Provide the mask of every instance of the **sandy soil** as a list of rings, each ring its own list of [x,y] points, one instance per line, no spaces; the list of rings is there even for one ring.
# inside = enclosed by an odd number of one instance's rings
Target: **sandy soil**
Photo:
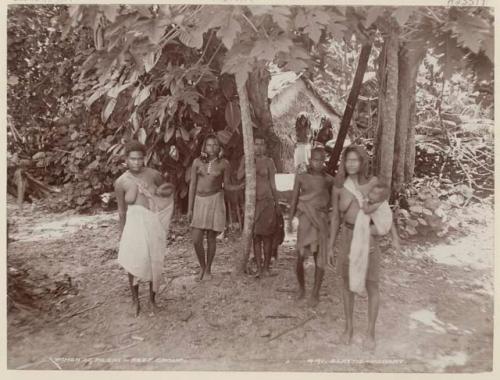
[[[8,325],[8,369],[80,369],[312,371],[373,372],[482,372],[492,370],[493,330],[493,212],[491,206],[481,208],[482,218],[469,225],[467,233],[440,244],[424,242],[404,244],[402,255],[396,256],[388,249],[381,264],[381,305],[377,327],[378,346],[374,353],[362,351],[361,343],[367,320],[367,301],[359,297],[355,302],[355,343],[347,347],[338,343],[344,324],[339,276],[329,271],[322,289],[322,302],[315,310],[295,301],[294,237],[288,236],[273,267],[275,276],[261,279],[233,276],[231,272],[239,247],[236,234],[219,243],[212,279],[196,282],[197,263],[185,224],[177,223],[174,227],[175,240],[170,242],[165,262],[164,281],[158,300],[162,310],[154,315],[147,302],[147,285],[141,287],[142,314],[137,318],[133,316],[126,274],[116,262],[117,230],[116,215],[107,213],[84,217],[68,214],[50,214],[37,207],[20,210],[9,204],[10,242],[8,246],[8,270],[17,283],[9,283],[9,287],[24,283],[31,290],[26,294],[13,293],[9,300]],[[314,267],[311,258],[306,269],[307,286],[311,287]]]

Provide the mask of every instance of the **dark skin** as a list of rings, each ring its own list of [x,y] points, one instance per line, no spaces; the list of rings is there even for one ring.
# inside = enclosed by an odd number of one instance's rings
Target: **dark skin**
[[[127,165],[130,173],[150,185],[154,185],[155,189],[155,195],[162,197],[169,197],[173,192],[173,184],[167,183],[159,172],[150,168],[144,167],[144,153],[141,151],[133,151],[128,154],[127,159]],[[137,185],[124,176],[120,176],[115,182],[114,186],[118,206],[120,237],[122,234],[126,223],[127,205],[140,205],[149,209],[149,203],[146,197],[138,191]],[[131,291],[135,315],[138,316],[140,312],[139,293],[139,286],[133,284],[133,275],[128,273],[129,282]],[[149,282],[149,288],[150,302],[154,311],[158,310],[155,299],[156,295],[152,287],[152,282]]]
[[[339,188],[335,186],[332,192],[332,210],[330,227],[329,262],[333,266],[333,249],[338,230],[342,221],[349,223],[354,224],[358,213],[360,210],[360,206],[352,194],[345,188]],[[365,348],[371,350],[375,348],[375,326],[379,309],[380,297],[378,281],[366,280],[366,286],[368,297],[368,327],[364,344]],[[356,152],[349,152],[346,157],[345,164],[345,169],[347,174],[354,182],[362,194],[366,197],[376,185],[378,181],[375,176],[366,181],[360,182],[359,172],[361,167],[361,159]],[[352,341],[353,333],[353,321],[354,299],[355,294],[350,291],[349,280],[344,278],[342,291],[346,323],[344,332],[341,338],[342,343],[349,345]],[[365,209],[369,214],[377,208],[365,204]],[[397,250],[399,246],[399,241],[394,243]],[[391,230],[394,231],[397,237],[397,232],[393,226]],[[372,194],[374,201],[377,194]],[[378,202],[377,207],[380,206],[380,202]]]
[[[256,171],[258,172],[267,171],[267,178],[257,177],[257,187],[256,192],[258,197],[259,193],[263,193],[267,190],[266,187],[270,187],[275,204],[277,206],[277,194],[275,180],[276,169],[271,159],[265,157],[266,144],[264,139],[257,138],[254,140],[255,146],[255,157]],[[259,270],[257,276],[260,277],[261,275],[268,276],[273,246],[273,234],[269,235],[255,235],[253,241],[254,253]],[[262,251],[264,254],[264,261],[262,264]]]
[[[217,139],[213,138],[208,138],[205,144],[205,152],[208,156],[208,160],[211,164],[206,163],[198,158],[193,161],[191,172],[191,177],[189,189],[188,220],[192,220],[195,195],[204,196],[209,196],[218,193],[224,189],[230,191],[236,191],[242,189],[243,185],[236,185],[234,186],[230,184],[230,169],[229,162],[224,159],[217,159],[220,149]],[[196,255],[200,265],[200,272],[198,278],[201,281],[205,276],[212,277],[211,267],[216,253],[216,243],[217,231],[192,228],[192,236]],[[203,243],[205,233],[207,237],[207,246],[206,255]]]
[[[292,232],[292,220],[295,215],[300,194],[307,194],[311,192],[315,192],[319,189],[324,188],[331,189],[333,182],[333,178],[323,174],[325,156],[323,152],[317,152],[313,151],[311,155],[310,164],[310,173],[312,176],[305,176],[301,174],[296,175],[295,180],[292,197],[288,230]],[[299,301],[305,297],[305,284],[304,263],[305,259],[311,252],[310,247],[306,247],[303,254],[297,252],[296,274],[299,285],[299,290],[297,298]],[[315,272],[313,289],[309,303],[310,306],[316,306],[319,302],[320,290],[324,275],[324,268],[319,268],[317,262],[319,251],[314,251],[313,254],[315,265]]]

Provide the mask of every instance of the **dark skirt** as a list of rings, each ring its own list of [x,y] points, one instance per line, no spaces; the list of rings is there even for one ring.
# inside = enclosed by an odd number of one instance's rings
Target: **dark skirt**
[[[277,214],[274,201],[272,198],[264,198],[266,199],[257,200],[256,203],[255,220],[254,231],[254,235],[259,235],[268,236],[274,234],[276,229],[277,221]]]

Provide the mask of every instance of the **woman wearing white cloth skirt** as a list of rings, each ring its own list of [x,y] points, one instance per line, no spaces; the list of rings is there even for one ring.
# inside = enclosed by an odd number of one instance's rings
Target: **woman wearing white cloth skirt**
[[[155,296],[159,288],[163,267],[163,261],[166,247],[166,238],[173,210],[173,185],[166,182],[158,171],[144,166],[145,146],[137,141],[133,141],[126,145],[126,159],[128,170],[115,181],[115,192],[118,206],[120,226],[120,243],[118,257],[118,262],[127,271],[131,290],[135,314],[137,317],[140,311],[139,294],[139,281],[149,282],[150,300],[153,310],[157,310]]]

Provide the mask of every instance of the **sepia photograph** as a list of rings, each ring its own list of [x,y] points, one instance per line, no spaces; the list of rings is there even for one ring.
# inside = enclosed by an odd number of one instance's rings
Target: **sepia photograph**
[[[6,366],[14,374],[34,371],[248,371],[257,372],[489,374],[493,373],[495,196],[494,75],[495,8],[491,1],[448,0],[435,5],[335,4],[224,2],[87,4],[30,2],[5,4],[6,180]]]

